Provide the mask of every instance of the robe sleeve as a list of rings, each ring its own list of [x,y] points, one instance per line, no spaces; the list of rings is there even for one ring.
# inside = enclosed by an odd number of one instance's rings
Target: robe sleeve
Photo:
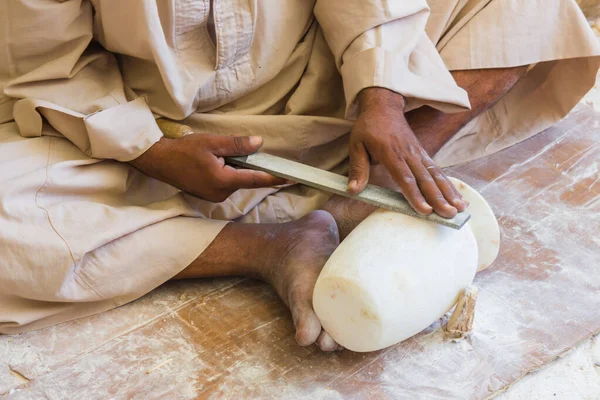
[[[82,151],[91,157],[113,159],[125,162],[136,158],[163,136],[144,98],[137,98],[131,93],[127,96],[115,56],[93,41],[93,9],[88,0],[12,0],[0,2],[0,50],[4,53],[0,60],[0,83],[5,95],[16,100],[13,109],[13,117],[19,128],[21,135],[28,137],[47,134],[64,136],[72,142]]]
[[[427,37],[425,29],[429,15],[429,9],[426,0],[316,0],[314,12],[326,39],[334,55],[338,69],[342,75],[347,106],[346,114],[350,119],[356,115],[357,105],[356,99],[360,91],[369,87],[383,87],[401,94],[407,98],[407,110],[416,108],[423,105],[428,105],[446,112],[462,111],[470,107],[467,93],[456,84],[431,40]]]

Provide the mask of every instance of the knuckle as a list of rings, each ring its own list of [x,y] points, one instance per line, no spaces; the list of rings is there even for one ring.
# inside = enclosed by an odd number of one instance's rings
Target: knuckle
[[[430,156],[425,149],[421,146],[419,146],[419,152],[421,157],[426,163],[433,164],[433,161]]]
[[[391,149],[388,147],[384,146],[382,150],[387,152],[389,148],[391,151],[391,155],[392,153],[395,157],[403,159],[406,158],[406,152],[404,148],[397,146],[395,146],[391,147]]]
[[[407,158],[411,160],[415,165],[423,165],[422,160],[420,156],[411,152],[412,151],[407,151]]]
[[[421,158],[421,154],[420,147],[419,147],[412,143],[409,143],[406,147],[406,151],[412,156]]]
[[[233,147],[234,151],[239,152],[245,151],[243,150],[245,149],[244,142],[244,138],[237,136],[233,136]]]
[[[356,163],[352,165],[351,164],[350,169],[351,173],[361,174],[365,172],[366,170],[366,166],[362,164],[358,163]]]
[[[459,199],[461,198],[460,194],[454,191],[451,186],[447,186],[445,187],[441,187],[440,190],[447,196],[451,197],[455,199]]]
[[[427,165],[431,165],[436,167],[437,169],[437,166],[426,151],[421,147],[420,146],[420,151],[421,155],[420,155],[422,163]]]
[[[418,180],[422,183],[434,183],[434,179],[429,174],[425,174]]]
[[[438,170],[433,169],[432,176],[434,180],[441,181],[445,181],[445,175],[440,171],[436,171]]]
[[[359,140],[352,140],[350,144],[350,148],[355,151],[359,151],[362,150],[363,145],[361,141]]]
[[[400,177],[401,181],[407,184],[411,185],[416,184],[416,180],[414,176],[405,174]]]

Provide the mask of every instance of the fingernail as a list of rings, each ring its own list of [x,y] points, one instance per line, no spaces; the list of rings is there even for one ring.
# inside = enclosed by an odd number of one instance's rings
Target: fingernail
[[[449,211],[459,211],[456,208],[449,204],[446,204],[442,207],[445,209]]]
[[[261,145],[263,141],[262,137],[258,136],[251,136],[249,139],[251,145],[253,146],[257,146]]]
[[[288,180],[287,179],[286,184],[296,184],[296,182],[291,180]]]

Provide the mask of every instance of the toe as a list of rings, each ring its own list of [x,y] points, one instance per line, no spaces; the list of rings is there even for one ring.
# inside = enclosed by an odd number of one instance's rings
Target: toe
[[[296,330],[296,340],[299,345],[304,346],[308,346],[316,342],[322,330],[320,322],[312,307],[312,300],[311,296],[313,287],[316,280],[316,276],[311,276],[309,280],[303,281],[301,280],[293,285],[288,298],[288,302]]]
[[[295,337],[297,342],[300,346],[308,346],[314,343],[318,339],[322,329],[319,321],[317,317],[311,309],[309,309],[293,313],[298,316],[294,318],[296,329],[296,333]]]
[[[338,346],[338,345],[328,333],[323,330],[322,330],[316,342],[320,349],[323,351],[329,352],[337,350]]]

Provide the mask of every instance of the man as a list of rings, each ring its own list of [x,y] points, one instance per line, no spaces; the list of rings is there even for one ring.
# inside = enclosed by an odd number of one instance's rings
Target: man
[[[322,266],[341,240],[374,208],[277,179],[265,173],[234,169],[224,164],[223,157],[265,151],[350,176],[349,192],[358,193],[368,181],[400,189],[417,211],[451,216],[467,207],[440,168],[501,150],[547,128],[568,113],[593,84],[599,63],[597,42],[573,0],[283,0],[88,0],[13,0],[0,2],[0,81],[3,87],[0,113],[0,333],[23,332],[104,311],[136,299],[170,279],[242,275],[269,282],[291,310],[299,345],[317,344],[325,351],[339,347],[322,329],[311,307],[312,288]],[[154,118],[181,120],[198,132],[175,140],[163,136]]]

